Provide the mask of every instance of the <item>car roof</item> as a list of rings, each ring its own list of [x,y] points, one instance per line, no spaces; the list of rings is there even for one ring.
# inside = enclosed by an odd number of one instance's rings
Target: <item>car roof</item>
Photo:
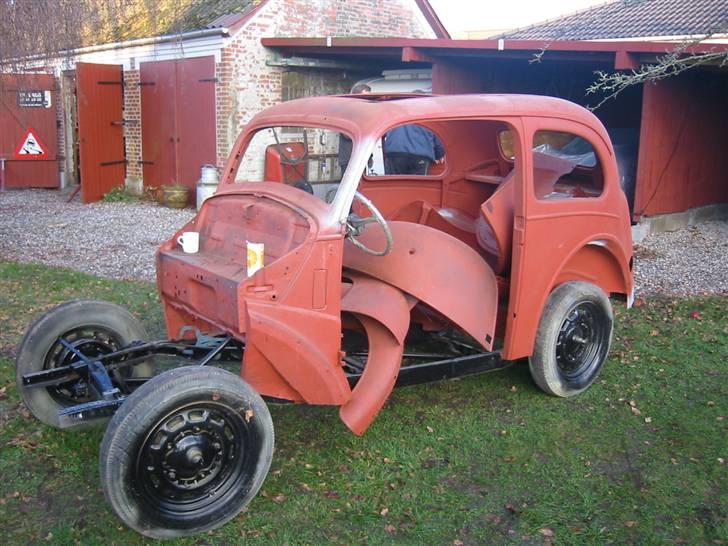
[[[595,129],[607,138],[601,122],[590,112],[577,104],[558,98],[536,95],[500,94],[434,95],[400,94],[393,95],[361,94],[302,98],[277,104],[263,111],[252,119],[253,126],[325,124],[341,128],[355,136],[374,132],[378,133],[391,126],[415,120],[432,120],[453,118],[502,117],[506,116],[560,118],[582,123]]]

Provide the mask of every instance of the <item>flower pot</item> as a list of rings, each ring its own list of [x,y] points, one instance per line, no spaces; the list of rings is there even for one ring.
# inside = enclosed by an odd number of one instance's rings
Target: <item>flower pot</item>
[[[189,193],[190,191],[188,187],[180,184],[176,184],[168,186],[164,186],[163,192],[164,194],[164,201],[165,205],[171,208],[184,208],[188,205],[189,199]]]

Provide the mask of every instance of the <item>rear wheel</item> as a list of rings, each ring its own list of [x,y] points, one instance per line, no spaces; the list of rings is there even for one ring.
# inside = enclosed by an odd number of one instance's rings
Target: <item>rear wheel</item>
[[[611,341],[613,326],[613,314],[610,302],[605,293],[597,286],[584,282],[568,282],[557,287],[550,295],[539,323],[533,355],[529,359],[530,372],[534,380],[541,389],[550,394],[563,397],[573,396],[585,390],[596,380],[606,359]]]
[[[20,345],[16,361],[16,378],[17,386],[25,404],[39,420],[53,427],[59,427],[58,411],[64,408],[91,401],[94,397],[85,381],[80,379],[48,387],[28,388],[23,386],[22,377],[28,373],[42,371],[73,364],[80,358],[63,343],[68,344],[83,355],[92,358],[116,351],[136,341],[146,339],[147,335],[140,323],[125,309],[109,302],[88,300],[73,300],[53,308],[36,320],[28,329]],[[112,374],[112,381],[123,390],[123,379],[130,376],[147,377],[153,374],[153,366],[143,363],[133,367],[121,368]]]
[[[101,482],[106,496],[116,514],[130,527],[143,535],[155,538],[170,538],[191,535],[221,526],[241,511],[257,493],[265,480],[271,463],[274,440],[272,420],[265,404],[259,395],[238,376],[219,368],[183,367],[165,372],[141,386],[123,404],[111,420],[104,437],[100,452]]]

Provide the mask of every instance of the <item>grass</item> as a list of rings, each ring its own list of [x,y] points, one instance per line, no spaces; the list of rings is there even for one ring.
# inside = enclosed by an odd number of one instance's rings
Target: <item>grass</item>
[[[581,396],[567,400],[549,397],[536,390],[523,364],[479,377],[397,390],[364,438],[352,436],[340,421],[334,407],[271,406],[278,441],[270,476],[248,510],[217,531],[177,542],[181,544],[369,544],[723,544],[728,542],[726,459],[728,455],[727,422],[728,299],[715,297],[683,300],[648,300],[631,310],[617,309],[618,328],[611,356],[598,383]],[[109,510],[98,483],[98,449],[103,431],[62,432],[40,425],[19,402],[14,380],[13,352],[27,324],[42,311],[69,298],[103,298],[126,306],[142,319],[153,336],[163,337],[163,323],[154,285],[103,280],[79,273],[36,266],[0,263],[0,473],[0,528],[6,544],[143,544],[151,542],[128,530]]]

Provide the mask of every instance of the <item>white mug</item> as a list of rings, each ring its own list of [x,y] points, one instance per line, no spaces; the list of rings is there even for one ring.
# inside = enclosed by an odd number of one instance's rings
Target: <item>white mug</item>
[[[199,249],[199,232],[185,232],[181,235],[177,239],[178,244],[182,246],[184,253],[197,253]]]

